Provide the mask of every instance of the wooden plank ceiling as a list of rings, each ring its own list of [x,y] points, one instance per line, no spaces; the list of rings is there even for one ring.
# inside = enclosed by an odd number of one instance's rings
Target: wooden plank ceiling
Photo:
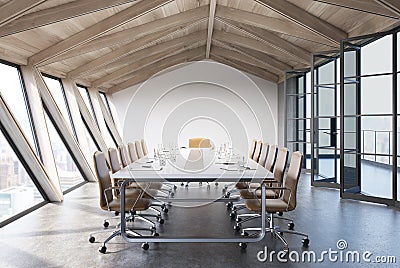
[[[210,59],[253,74],[262,78],[275,82],[281,81],[285,70],[309,67],[312,52],[339,49],[340,40],[349,37],[372,33],[389,29],[399,25],[400,5],[398,0],[198,0],[24,0],[0,0],[0,59],[23,65],[35,65],[43,72],[63,78],[68,77],[88,87],[94,87],[105,92],[113,93],[146,80],[155,74],[170,67],[189,61]]]

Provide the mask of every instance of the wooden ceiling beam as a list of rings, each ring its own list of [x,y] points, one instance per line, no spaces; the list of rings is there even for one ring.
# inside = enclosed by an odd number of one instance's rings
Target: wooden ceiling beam
[[[264,62],[271,64],[271,66],[275,66],[277,68],[281,70],[290,70],[294,67],[290,65],[266,54],[249,48],[245,48],[240,46],[234,45],[229,45],[234,49],[236,49],[245,53],[245,54]]]
[[[106,83],[122,77],[135,71],[140,68],[147,66],[163,59],[167,57],[175,55],[185,51],[193,47],[189,44],[185,44],[180,47],[173,47],[167,46],[165,50],[159,50],[161,52],[153,53],[148,49],[144,49],[131,55],[135,55],[134,60],[128,65],[100,78],[92,82],[92,87],[100,87]]]
[[[259,62],[267,66],[271,69],[275,70],[275,72],[279,73],[284,72],[284,71],[293,69],[293,67],[268,55],[260,52],[244,48],[238,46],[234,46],[232,45],[215,40],[213,41],[215,46],[224,48],[228,50],[237,52],[238,53],[245,55],[246,57],[250,58],[255,61]],[[251,51],[255,52],[251,54]]]
[[[244,72],[249,73],[266,80],[276,83],[279,81],[279,76],[278,76],[260,68],[244,63],[238,61],[234,59],[228,58],[223,57],[213,53],[210,55],[212,55],[211,59],[217,60],[216,61],[227,65]]]
[[[297,46],[290,42],[276,35],[269,31],[260,28],[245,24],[236,22],[237,21],[225,20],[220,20],[225,24],[242,32],[246,34],[256,38],[280,51],[293,57],[297,57],[308,62],[312,61],[311,60],[311,52],[301,47]]]
[[[26,12],[31,9],[41,4],[47,0],[12,0],[7,2],[0,6],[0,26],[3,26],[20,17]]]
[[[33,65],[37,65],[49,59],[66,52],[80,45],[88,42],[99,36],[119,27],[158,8],[171,2],[174,0],[154,0],[152,1],[141,1],[136,4],[113,15],[59,42],[35,54],[28,59],[29,64]]]
[[[399,18],[399,15],[391,10],[389,10],[378,3],[374,2],[375,1],[355,0],[312,0],[314,1],[336,6],[355,10],[363,12],[377,15],[386,17],[395,18],[395,19]]]
[[[282,71],[277,71],[274,69],[270,68],[270,66],[260,61],[254,60],[253,58],[239,52],[231,50],[221,47],[217,46],[213,46],[211,50],[213,54],[226,58],[234,59],[241,62],[266,70],[269,72],[278,76],[284,72]]]
[[[251,38],[246,37],[239,35],[221,31],[214,31],[214,39],[222,42],[237,45],[255,50],[274,56],[277,55],[283,55],[283,57],[290,59],[294,61],[300,62],[308,64],[310,63],[310,59],[308,60],[304,59],[294,56],[282,53],[279,49],[267,45],[261,41]]]
[[[399,0],[375,0],[375,2],[376,2],[382,6],[390,11],[395,13],[398,16],[400,16],[400,4]]]
[[[135,73],[132,73],[132,78],[125,81],[108,89],[107,92],[111,94],[147,80],[152,77],[156,74],[168,68],[184,62],[191,61],[191,60],[204,58],[204,54],[205,46],[197,48],[172,56],[163,59],[145,67],[136,70]]]
[[[268,8],[273,10],[293,22],[319,35],[331,41],[336,42],[338,46],[341,40],[346,39],[348,36],[346,32],[333,25],[322,19],[291,3],[287,1],[265,0],[254,0],[258,3]]]
[[[327,39],[318,34],[307,29],[303,27],[298,27],[298,25],[288,20],[284,19],[275,18],[262,15],[233,8],[218,5],[216,12],[216,17],[231,20],[261,28],[271,31],[292,36],[299,38],[308,40],[313,42],[331,46],[338,47],[338,42]]]
[[[210,52],[212,41],[212,37],[214,29],[215,12],[216,10],[217,0],[210,0],[210,9],[209,14],[208,29],[208,33],[206,47],[206,58],[208,59],[210,56]]]
[[[136,1],[137,0],[110,0],[106,1],[102,0],[93,0],[89,1],[85,0],[75,0],[77,1],[70,2],[41,10],[24,15],[16,19],[0,28],[0,37],[2,37],[36,28],[84,15],[120,5]]]
[[[80,66],[73,70],[66,75],[73,78],[78,77],[88,73],[93,70],[98,69],[110,63],[118,60],[124,56],[131,54],[140,49],[144,47],[144,45],[149,44],[146,42],[145,44],[136,42],[134,42],[127,44],[112,52],[104,55],[92,61]],[[192,43],[201,41],[206,39],[206,33],[203,31],[198,31],[180,38],[176,38],[167,44],[171,47],[188,43],[192,44]],[[163,43],[159,44],[155,44],[151,46],[151,50],[159,51],[159,47],[157,47]]]
[[[197,23],[208,17],[208,6],[201,6],[203,7],[196,8],[163,18],[159,19],[108,35],[101,36],[87,43],[81,45],[65,53],[48,60],[44,63],[49,64],[91,52],[115,45],[127,43],[157,32],[166,35],[172,28],[184,27],[189,23]]]

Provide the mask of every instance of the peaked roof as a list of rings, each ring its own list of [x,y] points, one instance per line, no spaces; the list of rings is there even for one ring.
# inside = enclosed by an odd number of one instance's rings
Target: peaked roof
[[[340,40],[349,37],[372,33],[389,29],[399,25],[400,11],[400,1],[394,0],[215,0],[76,0],[26,0],[22,1],[8,0],[0,0],[0,59],[24,65],[29,64],[37,66],[43,72],[64,78],[68,77],[88,87],[95,87],[102,91],[113,93],[146,80],[157,72],[174,65],[187,61],[211,59],[251,73],[268,80],[275,82],[281,81],[285,70],[309,67],[312,52],[339,49]]]

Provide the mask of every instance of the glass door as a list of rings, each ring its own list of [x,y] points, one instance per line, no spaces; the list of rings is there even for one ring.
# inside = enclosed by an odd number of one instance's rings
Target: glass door
[[[339,51],[327,51],[313,54],[312,69],[312,115],[312,136],[311,149],[312,155],[311,159],[312,185],[339,188],[339,149],[338,138],[339,130],[338,95],[338,89],[339,85],[338,76],[338,61]]]
[[[299,151],[304,155],[303,169],[310,170],[311,168],[311,95],[311,75],[309,69],[303,69],[301,70],[294,70],[285,72],[285,91],[286,113],[286,125],[285,138],[286,146],[290,152]]]

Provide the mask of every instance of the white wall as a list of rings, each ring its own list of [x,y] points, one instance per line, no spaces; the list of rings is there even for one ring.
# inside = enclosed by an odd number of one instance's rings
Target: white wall
[[[209,137],[217,146],[224,142],[228,141],[245,154],[248,150],[248,143],[252,138],[262,139],[274,144],[278,143],[278,126],[277,122],[278,106],[277,84],[262,79],[242,72],[229,66],[211,61],[202,61],[186,64],[148,80],[144,83],[113,94],[113,99],[122,125],[124,142],[145,138],[150,150],[161,143],[167,146],[172,143],[181,146],[187,146],[187,138],[192,137]]]

